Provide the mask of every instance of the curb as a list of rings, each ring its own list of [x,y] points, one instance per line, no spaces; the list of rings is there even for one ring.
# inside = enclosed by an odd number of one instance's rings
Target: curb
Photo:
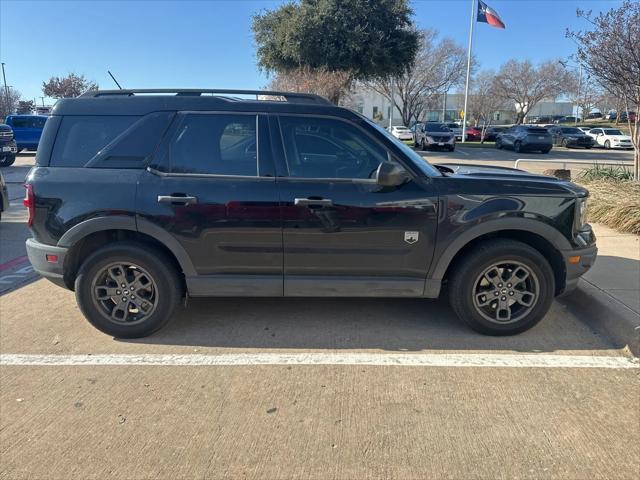
[[[626,305],[592,284],[581,278],[575,291],[561,299],[581,320],[595,330],[615,343],[616,347],[627,348],[634,356],[640,356],[640,315]]]

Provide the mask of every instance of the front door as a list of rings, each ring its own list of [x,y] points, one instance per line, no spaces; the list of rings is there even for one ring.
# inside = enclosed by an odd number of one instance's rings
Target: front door
[[[420,180],[410,180],[398,187],[379,187],[373,178],[380,162],[391,160],[390,154],[375,138],[352,123],[333,118],[282,115],[271,123],[276,133],[272,138],[281,138],[284,147],[281,155],[286,173],[278,178],[282,206],[284,259],[284,294],[290,296],[417,296],[423,295],[426,273],[433,253],[437,216],[437,194]]]
[[[178,115],[163,147],[149,170],[143,174],[138,191],[138,230],[156,236],[169,234],[169,241],[177,241],[179,250],[187,256],[192,267],[185,275],[191,296],[268,295],[282,295],[282,234],[279,202],[271,158],[266,117],[253,114],[221,113],[189,113]]]

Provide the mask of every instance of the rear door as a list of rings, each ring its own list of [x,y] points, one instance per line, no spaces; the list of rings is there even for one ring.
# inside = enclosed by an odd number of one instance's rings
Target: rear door
[[[274,146],[281,139],[280,150],[273,150],[279,164],[279,179],[283,216],[284,272],[284,294],[290,296],[421,296],[424,291],[424,283],[434,247],[437,213],[437,196],[431,184],[413,179],[398,187],[380,187],[375,183],[375,172],[381,162],[396,159],[371,135],[353,123],[331,117],[282,115],[272,120]]]
[[[190,260],[193,270],[185,274],[191,296],[268,295],[282,295],[282,238],[280,210],[269,144],[267,119],[255,113],[222,113],[185,112],[178,115],[159,152],[141,179],[138,196],[138,228],[142,231],[159,227],[177,241]]]

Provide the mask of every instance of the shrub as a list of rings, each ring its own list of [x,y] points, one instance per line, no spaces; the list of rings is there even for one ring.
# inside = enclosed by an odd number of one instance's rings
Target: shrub
[[[615,177],[598,177],[591,179],[587,176],[583,176],[579,183],[583,184],[590,192],[590,197],[588,205],[588,218],[590,222],[598,222],[623,232],[636,234],[640,234],[640,182],[629,180],[621,180]]]

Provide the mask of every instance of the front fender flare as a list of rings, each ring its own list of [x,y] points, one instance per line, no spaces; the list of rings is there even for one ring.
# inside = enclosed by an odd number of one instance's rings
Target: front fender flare
[[[456,237],[432,264],[429,271],[428,278],[438,280],[442,280],[450,264],[457,254],[468,244],[472,241],[484,235],[507,230],[515,230],[525,232],[530,232],[542,237],[551,244],[559,251],[572,249],[571,245],[565,236],[559,231],[553,227],[539,220],[523,218],[498,218],[477,224]]]

